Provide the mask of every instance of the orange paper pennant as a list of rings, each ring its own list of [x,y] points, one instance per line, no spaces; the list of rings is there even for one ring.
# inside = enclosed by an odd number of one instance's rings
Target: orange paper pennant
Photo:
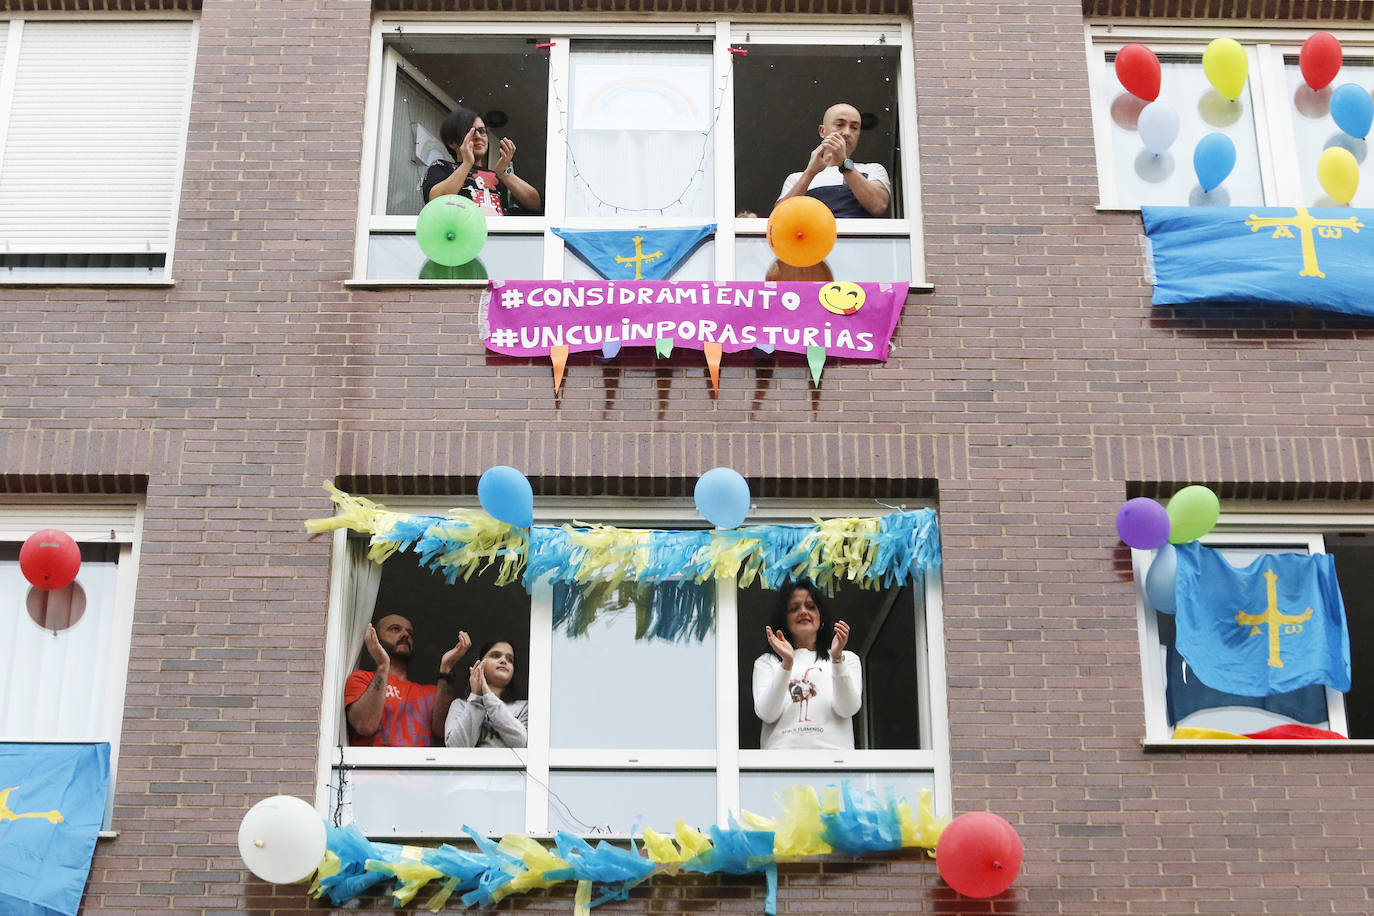
[[[713,386],[713,393],[718,395],[719,387],[719,375],[722,352],[722,345],[718,342],[706,342],[703,347]]]
[[[555,345],[551,347],[550,358],[553,366],[555,391],[556,395],[560,391],[569,352],[568,345]]]

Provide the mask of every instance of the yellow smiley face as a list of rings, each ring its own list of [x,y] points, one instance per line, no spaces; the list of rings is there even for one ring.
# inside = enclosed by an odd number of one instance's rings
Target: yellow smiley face
[[[863,306],[866,297],[863,288],[852,282],[832,282],[822,287],[818,294],[820,304],[827,310],[835,314],[845,316],[854,314]]]

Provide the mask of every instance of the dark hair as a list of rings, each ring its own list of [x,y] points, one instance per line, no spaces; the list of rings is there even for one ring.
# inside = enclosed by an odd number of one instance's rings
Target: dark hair
[[[456,156],[453,148],[461,145],[478,117],[478,113],[461,105],[448,115],[443,121],[440,128],[440,139],[449,153]]]
[[[502,691],[500,698],[504,703],[510,703],[520,699],[524,699],[516,688],[519,668],[512,672],[512,680]],[[477,658],[479,663],[497,643],[505,643],[511,646],[512,654],[516,653],[514,643],[507,639],[496,639],[487,642],[480,647]]]
[[[789,603],[796,590],[804,590],[808,592],[815,604],[820,619],[820,623],[816,638],[815,652],[818,660],[828,660],[830,646],[834,637],[834,624],[825,596],[813,582],[805,579],[785,582],[778,590],[779,600],[775,607],[770,625],[774,631],[784,633],[795,647],[795,640],[787,626],[787,616]],[[771,644],[768,651],[773,651]]]

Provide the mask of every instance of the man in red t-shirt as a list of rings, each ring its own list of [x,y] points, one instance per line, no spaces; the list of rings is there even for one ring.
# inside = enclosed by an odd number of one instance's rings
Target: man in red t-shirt
[[[408,619],[395,614],[382,617],[375,626],[369,625],[363,641],[376,665],[376,672],[356,670],[347,678],[344,695],[350,742],[353,746],[417,747],[442,746],[446,718],[453,698],[452,668],[471,646],[467,632],[460,632],[457,644],[441,657],[437,686],[423,685],[406,680],[407,669],[413,648],[413,627]]]

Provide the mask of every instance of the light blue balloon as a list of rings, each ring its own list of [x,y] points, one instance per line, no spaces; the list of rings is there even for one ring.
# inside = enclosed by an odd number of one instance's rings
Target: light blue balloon
[[[1213,132],[1202,138],[1195,148],[1193,157],[1195,172],[1204,191],[1210,191],[1220,185],[1233,170],[1236,160],[1236,149],[1231,139],[1224,134]]]
[[[483,473],[478,483],[478,498],[483,509],[492,517],[519,528],[530,528],[533,520],[533,496],[531,484],[521,472],[510,466],[494,466]]]
[[[1362,87],[1352,83],[1347,83],[1334,90],[1330,98],[1329,106],[1332,117],[1338,127],[1352,137],[1363,139],[1368,135],[1374,119],[1374,101],[1369,92]]]
[[[1158,611],[1168,614],[1175,614],[1177,607],[1175,590],[1177,575],[1177,554],[1173,544],[1166,544],[1160,547],[1146,576],[1145,587],[1146,595],[1151,605]]]
[[[707,520],[720,529],[731,529],[739,527],[744,521],[750,508],[751,496],[747,482],[738,472],[726,467],[716,467],[702,474],[695,485],[694,499],[698,512]]]

